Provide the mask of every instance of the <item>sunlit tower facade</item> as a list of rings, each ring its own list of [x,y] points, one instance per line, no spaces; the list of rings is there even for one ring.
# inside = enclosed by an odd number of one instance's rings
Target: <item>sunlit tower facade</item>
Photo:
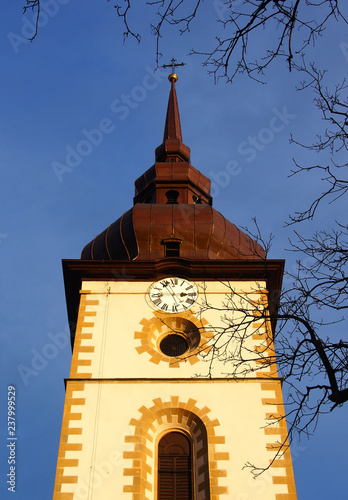
[[[252,360],[259,365],[247,374],[230,369],[219,356],[213,356],[218,334],[224,327],[221,307],[231,289],[238,297],[247,296],[252,320],[247,331],[247,350],[272,356],[272,323],[258,318],[257,304],[265,304],[276,311],[284,264],[283,260],[267,260],[262,248],[212,207],[209,179],[191,165],[189,148],[183,143],[175,85],[177,77],[173,72],[169,77],[171,84],[163,141],[155,152],[155,163],[136,180],[133,207],[84,247],[80,260],[63,260],[68,313],[71,327],[73,351],[70,375],[66,382],[66,395],[53,500],[294,500],[296,496],[290,451],[287,446],[277,456],[277,451],[287,436],[280,379],[273,365]],[[258,464],[265,472],[254,479],[246,463]]]

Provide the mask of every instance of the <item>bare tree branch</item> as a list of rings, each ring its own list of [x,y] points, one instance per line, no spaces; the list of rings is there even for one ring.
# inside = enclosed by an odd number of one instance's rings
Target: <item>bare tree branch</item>
[[[136,39],[139,44],[141,40],[140,34],[135,32],[130,28],[128,20],[128,13],[131,8],[131,0],[123,0],[126,4],[126,6],[122,8],[123,7],[119,5],[115,5],[115,8],[117,12],[118,17],[122,19],[123,22],[125,27],[125,30],[123,34],[124,38],[124,43],[128,37],[129,36],[130,36]]]
[[[295,166],[290,176],[307,173],[314,175],[318,174],[323,182],[324,190],[318,197],[311,202],[308,208],[302,211],[298,211],[291,215],[289,225],[313,218],[319,205],[325,200],[331,203],[348,193],[348,164],[347,160],[348,144],[348,88],[345,80],[335,85],[332,90],[324,85],[325,72],[318,70],[313,63],[307,66],[303,58],[301,66],[296,66],[297,70],[306,76],[299,86],[298,90],[312,89],[315,93],[314,104],[321,113],[323,120],[328,123],[323,134],[319,134],[313,144],[305,145],[291,135],[291,142],[296,144],[308,150],[320,153],[327,151],[331,157],[331,165],[324,166],[317,164],[306,166],[302,166],[294,160]]]
[[[196,47],[190,52],[204,57],[204,64],[215,78],[223,77],[231,82],[237,74],[245,73],[250,77],[259,81],[265,70],[277,58],[285,58],[290,71],[296,67],[295,58],[301,55],[308,45],[313,45],[318,37],[322,36],[328,22],[331,18],[348,23],[339,7],[339,0],[322,0],[318,1],[298,0],[246,0],[241,3],[233,0],[226,0],[224,4],[224,12],[220,19],[210,21],[216,23],[216,42],[211,43],[209,49],[205,51]],[[160,45],[165,25],[177,29],[180,35],[189,31],[193,22],[199,22],[197,14],[204,9],[202,0],[191,2],[183,0],[153,0],[146,3],[154,10],[157,21],[151,23],[151,28],[156,40],[156,60],[158,65],[161,54]],[[124,11],[118,4],[116,8],[125,25],[125,36],[131,35],[137,37],[130,28],[127,19],[124,15],[131,7],[129,0],[124,0],[126,4]],[[260,45],[260,39],[267,35],[267,47],[264,53],[254,57],[258,52]],[[272,33],[272,38],[269,42],[269,33]]]
[[[211,303],[208,295],[201,290],[201,314],[213,310],[219,312],[222,322],[219,327],[211,325],[214,335],[208,342],[210,348],[200,354],[207,363],[208,378],[212,375],[215,361],[222,362],[226,368],[225,375],[231,377],[248,377],[257,375],[260,370],[268,369],[271,377],[277,377],[278,370],[284,382],[288,396],[285,406],[285,414],[273,414],[265,425],[270,426],[286,418],[289,427],[285,438],[276,443],[271,461],[266,464],[253,464],[249,462],[245,465],[256,476],[268,469],[276,460],[286,454],[295,434],[309,435],[314,432],[321,414],[330,412],[348,401],[348,342],[343,339],[325,338],[324,333],[335,325],[344,325],[344,317],[330,319],[330,311],[343,311],[348,309],[348,288],[347,267],[348,257],[347,228],[342,226],[336,231],[331,233],[319,232],[309,239],[295,233],[298,240],[292,243],[292,249],[300,255],[296,271],[289,275],[292,284],[280,296],[277,310],[271,309],[269,301],[263,299],[255,301],[255,296],[262,294],[260,289],[256,288],[247,293],[239,293],[232,282],[222,282],[226,290],[225,300],[217,306]],[[255,233],[249,235],[262,242],[259,225],[255,221]],[[270,326],[272,320],[277,320],[277,329],[273,332]],[[269,250],[270,244],[266,241],[263,245]]]
[[[29,10],[33,11],[34,13],[36,10],[36,15],[35,30],[34,34],[28,40],[33,41],[37,35],[38,31],[38,26],[40,14],[40,9],[41,5],[40,4],[40,0],[26,0],[26,4],[23,8],[23,14],[24,14]]]
[[[203,63],[215,78],[222,77],[231,82],[237,74],[243,73],[260,82],[265,71],[275,59],[285,58],[290,71],[297,68],[298,60],[308,45],[314,45],[316,40],[323,35],[329,20],[334,19],[341,22],[348,23],[341,10],[339,0],[246,0],[242,2],[234,0],[226,0],[223,4],[224,8],[217,19],[210,15],[212,27],[212,31],[216,33],[215,41],[208,41],[208,50],[197,47],[192,48],[191,54],[203,56]],[[124,0],[113,5],[124,26],[124,40],[130,37],[140,42],[141,38],[140,34],[132,28],[129,18],[130,11],[148,7],[153,12],[154,20],[149,24],[156,41],[156,61],[158,67],[161,54],[161,41],[165,27],[170,27],[180,35],[189,32],[193,23],[199,23],[199,13],[204,12],[204,8],[213,8],[200,0],[191,1],[185,0],[150,0],[141,4],[134,5],[130,0]],[[29,9],[37,11],[36,31],[31,39],[36,38],[40,11],[40,0],[25,0],[24,13]],[[267,37],[266,49],[260,53],[261,41],[263,37]]]

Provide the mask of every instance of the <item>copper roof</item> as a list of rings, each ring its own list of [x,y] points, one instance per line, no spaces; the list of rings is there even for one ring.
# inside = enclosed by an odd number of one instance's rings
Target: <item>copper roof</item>
[[[156,161],[161,161],[159,162],[167,161],[170,156],[174,154],[182,161],[190,161],[190,148],[184,144],[182,140],[181,127],[177,97],[175,87],[175,80],[171,79],[171,89],[169,97],[164,131],[163,142],[155,151]]]
[[[180,242],[180,257],[191,259],[251,259],[264,258],[264,251],[260,246],[212,207],[206,204],[143,204],[139,203],[124,214],[84,248],[81,258],[86,259],[109,260],[156,260],[164,257],[164,243],[172,240]]]
[[[83,248],[81,259],[86,260],[157,260],[165,257],[165,245],[169,242],[176,242],[180,248],[179,257],[190,259],[239,259],[265,259],[265,252],[260,246],[212,207],[212,199],[210,195],[210,180],[190,164],[190,150],[182,141],[180,119],[174,79],[171,79],[171,87],[165,124],[163,142],[156,150],[156,163],[135,181],[135,189],[134,206]]]

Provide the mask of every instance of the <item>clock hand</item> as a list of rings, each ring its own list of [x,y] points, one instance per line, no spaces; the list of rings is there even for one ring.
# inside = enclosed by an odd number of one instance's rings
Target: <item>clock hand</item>
[[[168,285],[168,288],[171,295],[177,304],[178,302],[181,303],[180,298],[179,300],[177,296],[170,285]]]

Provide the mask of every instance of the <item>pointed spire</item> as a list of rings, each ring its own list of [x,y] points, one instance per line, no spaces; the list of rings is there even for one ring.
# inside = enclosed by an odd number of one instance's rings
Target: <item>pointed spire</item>
[[[156,161],[160,162],[175,161],[182,161],[186,162],[190,161],[190,150],[182,141],[182,137],[180,119],[177,97],[175,87],[175,83],[178,79],[177,74],[173,73],[167,77],[171,83],[171,88],[168,103],[163,139],[163,143],[155,150]]]
[[[177,76],[175,74],[171,74],[169,78],[171,82],[171,89],[168,103],[167,112],[164,131],[163,142],[168,139],[177,139],[182,141],[181,127],[180,120],[177,98],[175,87],[175,81],[177,80]]]

